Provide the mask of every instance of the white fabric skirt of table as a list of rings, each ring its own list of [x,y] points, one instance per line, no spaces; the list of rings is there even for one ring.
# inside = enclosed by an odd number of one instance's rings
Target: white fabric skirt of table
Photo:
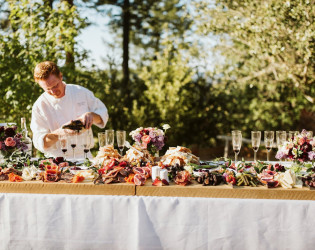
[[[314,249],[315,243],[315,201],[242,199],[163,197],[110,196],[92,195],[62,195],[2,193],[0,197],[0,249],[155,249]]]

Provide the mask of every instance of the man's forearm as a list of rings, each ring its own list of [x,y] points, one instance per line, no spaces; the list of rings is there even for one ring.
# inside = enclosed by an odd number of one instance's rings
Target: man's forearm
[[[100,115],[96,114],[97,113],[92,112],[93,116],[93,123],[95,124],[99,124],[103,123],[103,121]]]

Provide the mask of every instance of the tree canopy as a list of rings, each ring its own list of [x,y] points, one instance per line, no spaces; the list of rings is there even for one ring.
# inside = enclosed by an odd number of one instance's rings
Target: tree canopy
[[[227,134],[233,129],[241,129],[248,137],[251,130],[287,130],[304,128],[314,130],[315,112],[314,54],[315,46],[315,0],[292,0],[284,2],[275,0],[256,1],[200,0],[192,3],[176,0],[141,1],[137,0],[102,1],[0,0],[0,7],[4,10],[0,18],[0,95],[0,112],[3,120],[18,122],[21,115],[30,118],[32,105],[43,91],[34,83],[32,73],[35,65],[42,60],[54,60],[60,65],[66,82],[79,84],[92,90],[107,106],[110,118],[107,127],[130,131],[140,126],[158,126],[168,122],[172,128],[169,134],[169,145],[187,145],[212,146],[217,144],[216,138],[217,134]],[[90,20],[82,18],[78,5],[82,8],[94,8],[99,11],[100,5],[112,22],[108,23],[115,34],[114,39],[115,47],[119,43],[123,65],[110,64],[109,68],[105,70],[83,67],[82,60],[89,58],[88,52],[80,47],[76,38],[87,26]],[[204,46],[210,39],[215,46],[208,46]],[[120,11],[113,11],[110,6],[119,7]],[[133,62],[129,70],[129,61]]]

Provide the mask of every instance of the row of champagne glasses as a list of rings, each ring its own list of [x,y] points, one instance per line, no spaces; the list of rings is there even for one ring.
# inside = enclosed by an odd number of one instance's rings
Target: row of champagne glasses
[[[242,135],[241,131],[237,130],[233,130],[232,133],[232,140],[233,150],[235,154],[235,162],[237,161],[237,157],[240,151],[242,142]],[[252,146],[254,153],[254,160],[256,163],[256,155],[259,149],[261,141],[261,131],[251,131],[251,138]],[[267,161],[269,161],[269,154],[274,144],[274,131],[264,131],[264,140],[265,146],[267,150]],[[287,132],[285,131],[276,131],[276,141],[278,149],[282,146],[287,139]],[[299,131],[289,131],[288,135],[288,139],[294,139],[295,136],[299,134]],[[308,136],[312,137],[313,135],[312,131],[308,131]]]
[[[103,147],[109,145],[115,146],[114,145],[115,137],[115,131],[113,130],[105,130],[107,131],[98,133],[99,147]],[[121,154],[123,154],[123,150],[125,145],[126,137],[126,131],[121,130],[117,130],[116,133],[117,144]]]
[[[68,151],[69,146],[71,146],[73,155],[73,159],[75,159],[75,148],[76,148],[78,144],[82,146],[84,154],[84,158],[86,159],[91,147],[92,147],[93,143],[93,141],[91,135],[91,131],[89,130],[79,135],[76,133],[72,135],[66,135],[64,134],[59,136],[59,139],[61,150],[64,154],[65,157],[67,151]]]

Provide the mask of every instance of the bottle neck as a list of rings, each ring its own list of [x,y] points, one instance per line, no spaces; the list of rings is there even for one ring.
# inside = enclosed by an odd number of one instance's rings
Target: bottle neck
[[[22,132],[23,137],[26,138],[28,137],[28,133],[27,129],[23,129]]]
[[[24,136],[26,138],[28,136],[28,132],[26,124],[26,119],[25,118],[21,118],[21,126],[23,138]]]

